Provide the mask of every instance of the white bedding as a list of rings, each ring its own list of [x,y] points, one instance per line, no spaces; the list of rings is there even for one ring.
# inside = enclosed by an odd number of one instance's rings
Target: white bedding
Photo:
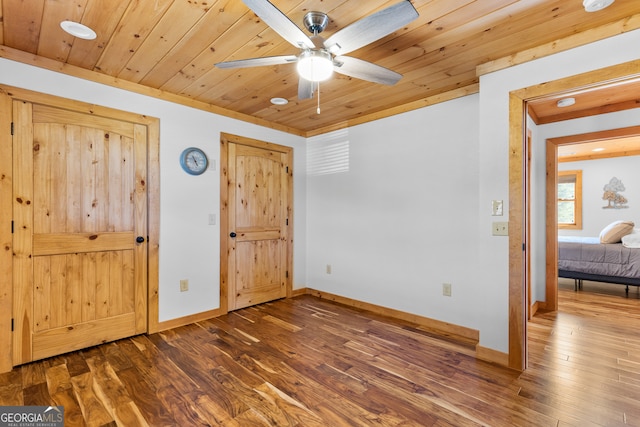
[[[637,230],[639,229],[635,229],[633,233],[627,235],[622,237],[622,242],[623,246],[630,248],[640,248],[640,231]]]
[[[558,242],[570,242],[575,243],[594,244],[598,244],[601,242],[600,241],[599,237],[593,237],[573,236],[558,236]]]

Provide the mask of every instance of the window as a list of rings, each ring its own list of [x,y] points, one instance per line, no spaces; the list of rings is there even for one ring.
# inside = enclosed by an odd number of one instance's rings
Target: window
[[[572,171],[558,171],[558,190],[557,194],[558,202],[558,227],[562,229],[582,229],[582,170],[574,170]]]

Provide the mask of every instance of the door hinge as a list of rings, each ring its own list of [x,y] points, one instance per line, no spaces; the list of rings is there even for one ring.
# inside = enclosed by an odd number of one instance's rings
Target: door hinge
[[[290,167],[286,166],[286,173],[289,173],[289,168]]]
[[[289,220],[287,217],[286,222],[287,227],[289,224]]]
[[[13,137],[14,133],[14,122],[11,122],[11,134]]]
[[[12,317],[11,322],[11,330],[13,333],[14,329],[14,320]]]
[[[289,273],[287,270],[285,273],[285,277],[288,278],[289,277]]]
[[[526,245],[524,242],[522,245],[522,251],[525,251],[526,249]]]
[[[14,234],[14,222],[12,219],[11,224],[11,234]]]

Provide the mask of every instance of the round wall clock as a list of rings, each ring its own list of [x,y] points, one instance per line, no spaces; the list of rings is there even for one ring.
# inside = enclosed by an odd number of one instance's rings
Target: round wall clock
[[[182,152],[180,156],[180,164],[184,171],[192,175],[199,175],[203,173],[207,168],[208,162],[207,158],[205,154],[201,149],[194,147],[189,147]]]

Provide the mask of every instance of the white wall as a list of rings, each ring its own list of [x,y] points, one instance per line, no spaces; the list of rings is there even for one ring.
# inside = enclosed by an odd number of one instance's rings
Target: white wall
[[[160,282],[159,286],[160,322],[214,309],[219,307],[219,233],[219,185],[220,133],[224,132],[294,147],[294,237],[296,243],[294,257],[294,288],[305,286],[306,269],[305,264],[305,213],[306,150],[303,138],[187,107],[7,60],[0,58],[0,83],[155,117],[160,118],[160,162],[161,166],[160,191]],[[200,176],[189,176],[179,167],[179,153],[189,146],[201,147],[215,166]],[[189,292],[179,292],[179,279],[189,279]],[[216,225],[207,225],[210,212],[216,215]]]
[[[583,226],[582,230],[559,230],[558,235],[598,236],[601,230],[610,223],[617,220],[632,220],[640,227],[640,156],[630,156],[628,157],[620,157],[600,159],[596,160],[559,163],[558,170],[582,170],[582,184]],[[625,191],[620,192],[628,201],[624,208],[616,209],[602,209],[609,203],[602,199],[604,186],[609,183],[612,176],[620,179],[625,187]]]
[[[478,129],[478,96],[474,95],[404,114],[351,128],[338,138],[349,143],[349,171],[308,177],[307,185],[308,197],[308,287],[469,327],[477,327],[479,291],[475,283],[477,248],[475,242],[478,195],[477,139]],[[328,149],[336,142],[333,134],[309,139],[309,154]],[[441,295],[444,282],[452,284],[452,297]],[[331,274],[327,274],[327,265],[331,265]]]

